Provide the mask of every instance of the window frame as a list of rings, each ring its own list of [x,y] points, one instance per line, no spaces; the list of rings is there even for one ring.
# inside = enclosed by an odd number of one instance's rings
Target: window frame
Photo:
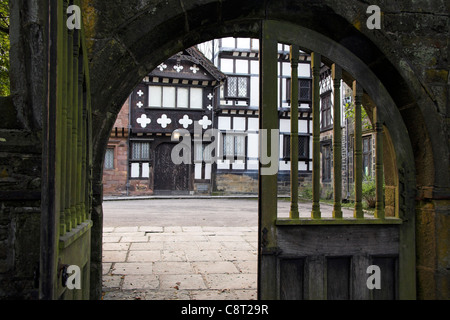
[[[245,162],[247,155],[247,137],[248,137],[247,133],[243,132],[234,132],[224,131],[226,132],[221,132],[221,145],[220,149],[222,153],[222,159],[225,160],[244,160]],[[227,144],[227,137],[231,137],[230,136],[234,137],[233,142],[233,155],[231,155],[227,154],[226,150]],[[236,154],[236,138],[239,137],[243,139],[241,142],[243,144],[242,147],[242,154]]]
[[[115,147],[107,147],[105,154],[104,165],[104,170],[115,170],[116,167],[115,162],[116,156],[115,151]],[[112,150],[112,167],[109,167],[108,168],[106,159],[108,155],[108,152],[111,152]]]
[[[204,110],[204,96],[205,92],[203,87],[199,86],[175,85],[169,85],[159,84],[157,85],[148,85],[148,95],[149,93],[148,105],[146,108],[162,110],[168,110],[172,109],[181,110]],[[173,107],[168,107],[164,106],[164,88],[175,88],[174,97],[175,102]],[[150,105],[151,96],[150,89],[157,87],[161,88],[160,96],[160,101],[159,106]],[[201,108],[193,108],[191,100],[192,100],[192,89],[201,90]],[[183,89],[188,89],[187,102],[187,107],[179,107],[179,90]]]
[[[298,80],[298,87],[299,85],[298,91],[299,95],[298,100],[298,104],[307,103],[311,105],[312,101],[312,78],[308,77],[299,77]],[[291,105],[291,83],[292,79],[290,77],[286,79],[286,100],[289,105]],[[303,81],[308,81],[309,85],[309,97],[304,99],[301,95],[301,90],[303,87],[301,86],[302,82]]]
[[[310,161],[311,159],[310,154],[310,150],[311,134],[304,134],[300,133],[298,134],[299,140],[299,145],[300,143],[300,139],[306,139],[305,143],[304,141],[304,146],[305,146],[303,151],[306,151],[304,156],[300,154],[300,149],[299,147],[298,161]],[[283,161],[291,161],[290,151],[291,135],[292,134],[283,134]]]
[[[227,79],[224,85],[224,100],[227,101],[244,101],[249,102],[250,100],[250,75],[227,75]],[[236,84],[236,96],[230,96],[229,93],[229,79],[230,79],[233,78],[237,79]],[[246,79],[246,90],[247,92],[246,96],[239,96],[239,79]]]
[[[323,93],[320,98],[321,104],[321,109],[320,107],[321,113],[321,129],[322,131],[331,129],[333,126],[334,121],[333,116],[333,108],[332,91],[328,91],[324,93]],[[328,100],[328,104],[323,103]],[[325,120],[327,120],[326,122],[325,124]]]
[[[332,160],[333,162],[332,152],[333,152],[331,143],[326,143],[322,145],[322,182],[326,183],[327,182],[331,182],[332,180]],[[325,149],[328,153],[326,154]]]
[[[373,152],[372,147],[373,139],[372,135],[362,136],[362,143],[363,147],[362,152],[362,164],[363,176],[364,178],[369,177],[373,177],[372,171],[373,161]],[[368,140],[368,150],[364,150],[364,142]],[[367,175],[365,171],[366,165],[365,167],[366,159],[368,159],[368,167],[367,165],[368,170],[368,174]]]
[[[130,139],[130,143],[129,154],[129,158],[128,167],[129,165],[128,175],[130,180],[143,180],[150,179],[151,175],[152,160],[151,149],[151,141],[135,140]],[[148,144],[148,158],[134,158],[134,156],[133,149],[135,144]],[[139,166],[139,177],[133,177],[132,174],[132,168],[133,164],[138,164]],[[149,176],[144,178],[143,174],[144,170],[143,169],[143,164],[146,164],[144,163],[148,163],[149,167]],[[142,154],[142,145],[140,153]]]

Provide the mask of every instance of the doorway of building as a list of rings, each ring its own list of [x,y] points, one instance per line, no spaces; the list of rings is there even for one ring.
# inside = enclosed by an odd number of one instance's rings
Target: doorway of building
[[[177,165],[172,160],[172,151],[176,144],[172,143],[162,143],[156,148],[155,153],[154,185],[154,193],[158,195],[165,194],[189,194],[191,174],[189,165],[184,163]]]

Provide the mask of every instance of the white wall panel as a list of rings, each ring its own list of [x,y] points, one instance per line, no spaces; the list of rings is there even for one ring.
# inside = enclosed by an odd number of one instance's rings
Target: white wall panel
[[[245,131],[246,129],[246,119],[243,117],[236,117],[234,118],[233,119],[233,130]]]
[[[253,158],[258,158],[259,156],[259,138],[258,134],[248,134],[248,157]]]
[[[221,130],[231,130],[231,118],[229,117],[219,117],[218,122],[218,129]]]

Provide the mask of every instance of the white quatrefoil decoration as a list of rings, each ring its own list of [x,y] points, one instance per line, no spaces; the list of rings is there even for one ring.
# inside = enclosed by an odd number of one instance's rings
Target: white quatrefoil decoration
[[[191,68],[190,66],[190,70],[195,74],[200,70],[197,66],[197,65],[194,64]]]
[[[144,105],[140,100],[137,104],[138,109],[139,108],[142,108]]]
[[[177,66],[176,64],[173,68],[179,73],[184,69],[184,67],[178,64]]]
[[[205,130],[210,126],[212,125],[212,121],[210,120],[209,120],[208,116],[204,116],[203,119],[198,122],[202,127],[203,125],[203,129],[205,129]]]
[[[181,119],[179,120],[179,124],[180,124],[184,127],[182,128],[188,129],[186,128],[190,127],[188,126],[193,124],[193,120],[189,118],[189,116],[188,115],[184,115],[183,119]]]
[[[212,100],[214,96],[210,93],[207,97],[209,100]]]
[[[139,94],[139,97],[142,97],[144,94],[142,90],[139,90],[137,93],[138,96]]]
[[[167,67],[167,65],[163,63],[161,64],[157,67],[160,71],[164,71]]]
[[[140,124],[142,128],[146,128],[148,124],[149,125],[151,123],[151,119],[148,118],[147,115],[143,114],[141,117],[136,120],[138,124]]]
[[[167,115],[163,114],[157,121],[157,123],[161,125],[162,128],[167,128],[168,125],[172,123],[172,120],[167,117]]]

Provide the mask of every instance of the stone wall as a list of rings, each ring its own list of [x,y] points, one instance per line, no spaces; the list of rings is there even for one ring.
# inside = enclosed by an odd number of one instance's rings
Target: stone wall
[[[42,152],[40,134],[22,129],[15,119],[15,113],[5,116],[5,121],[0,122],[0,299],[26,299],[37,298],[38,294],[34,276],[38,269],[40,258],[40,246],[41,178]],[[0,110],[8,110],[11,100],[7,98],[0,98]]]
[[[128,171],[128,135],[129,113],[129,100],[128,98],[118,115],[106,147],[114,150],[114,169],[103,169],[103,192],[105,196],[116,196],[127,195]]]

